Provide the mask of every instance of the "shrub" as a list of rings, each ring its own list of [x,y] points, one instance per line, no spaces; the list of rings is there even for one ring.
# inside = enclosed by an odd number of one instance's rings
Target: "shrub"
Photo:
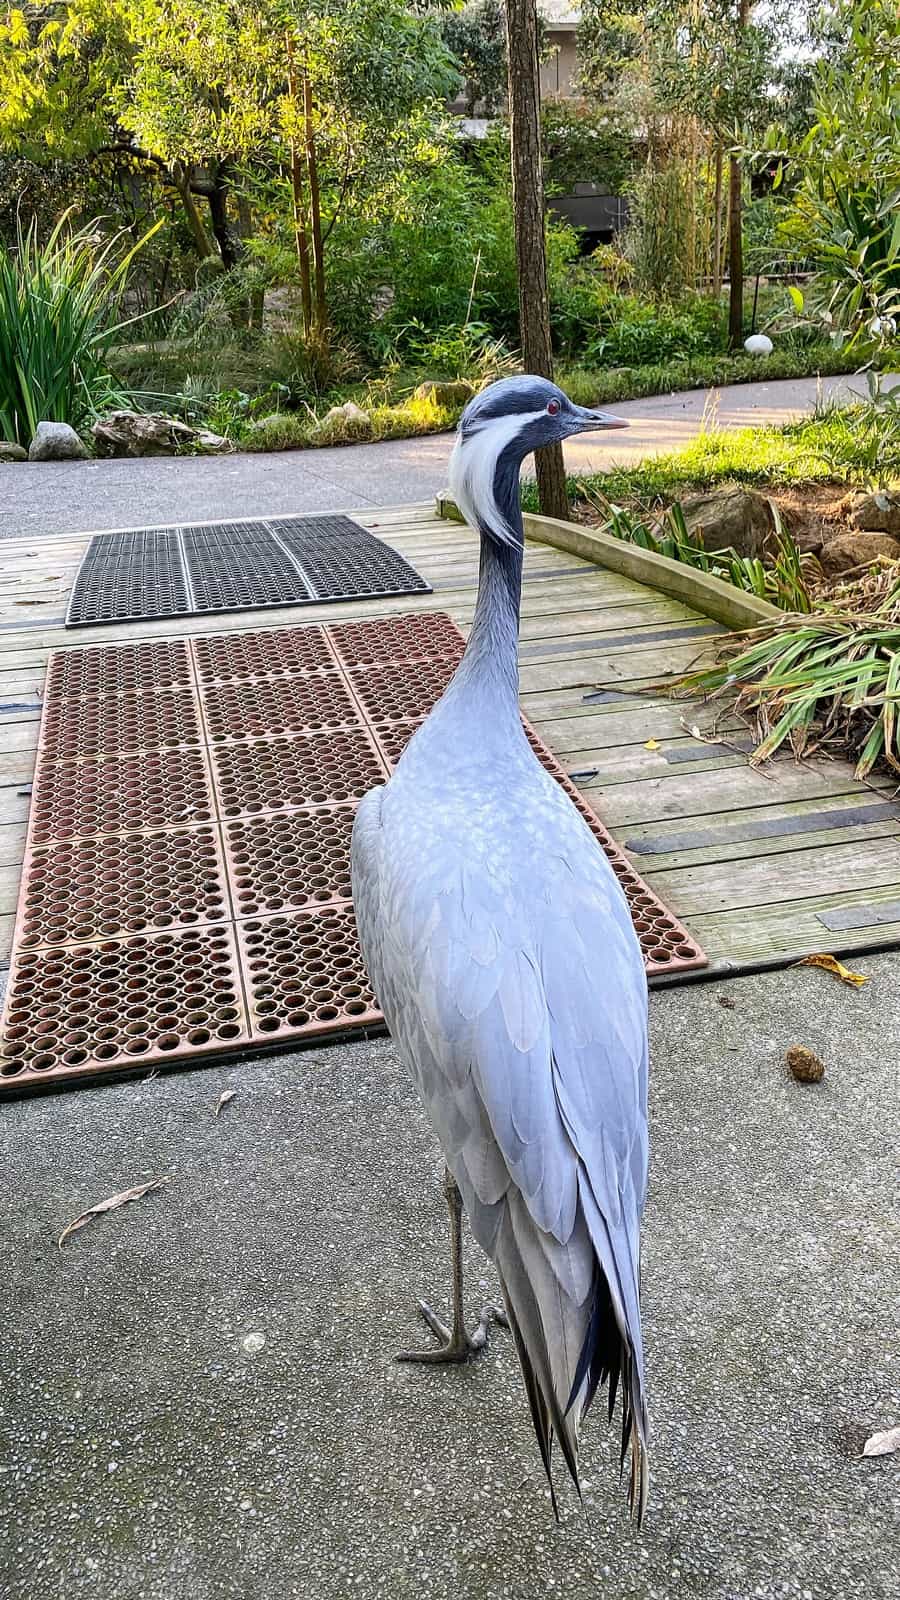
[[[98,247],[93,226],[69,231],[65,214],[41,245],[34,222],[25,232],[19,226],[14,250],[0,240],[0,434],[27,446],[40,420],[64,422],[77,429],[85,428],[100,411],[128,405],[129,397],[112,375],[108,352],[125,324],[117,321],[128,269],[140,244],[116,261],[118,236]]]

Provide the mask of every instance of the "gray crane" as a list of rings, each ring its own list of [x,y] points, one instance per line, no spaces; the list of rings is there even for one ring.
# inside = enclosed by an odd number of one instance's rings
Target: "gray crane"
[[[554,1509],[551,1451],[555,1437],[576,1487],[579,1428],[598,1387],[607,1382],[610,1421],[618,1388],[622,1399],[622,1464],[631,1447],[629,1503],[641,1520],[647,1494],[647,1429],[639,1293],[640,1225],[647,1183],[647,987],[642,956],[623,893],[603,851],[569,798],[541,766],[526,740],[519,714],[517,648],[524,545],[519,469],[529,451],[583,431],[622,426],[618,419],[574,405],[558,387],[538,377],[499,380],[477,395],[463,413],[449,471],[451,492],[482,541],[478,598],[465,654],[448,688],[403,753],[388,784],[364,796],[351,839],[353,896],[362,951],[396,1048],[418,1088],[444,1153],[451,1229],[453,1328],[419,1305],[440,1343],[400,1358],[425,1361],[465,1361],[485,1344],[489,1307],[471,1337],[464,1323],[460,1210],[497,1270]]]

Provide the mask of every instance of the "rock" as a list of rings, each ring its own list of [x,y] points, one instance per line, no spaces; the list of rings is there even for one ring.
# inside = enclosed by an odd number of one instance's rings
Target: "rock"
[[[316,431],[329,431],[337,425],[349,423],[353,425],[349,431],[361,430],[371,426],[371,417],[367,412],[350,400],[342,405],[331,407],[319,421],[316,425]]]
[[[263,430],[281,424],[283,417],[283,413],[272,413],[260,418],[253,420],[249,427],[251,431]]]
[[[28,452],[16,442],[0,439],[0,463],[26,462],[28,458]]]
[[[785,1059],[788,1067],[796,1081],[806,1083],[820,1082],[825,1071],[824,1063],[808,1047],[801,1045],[793,1045],[787,1050]]]
[[[204,454],[221,453],[226,453],[232,450],[232,443],[227,437],[218,435],[208,429],[197,429],[195,435],[194,443],[199,452]]]
[[[430,401],[436,408],[451,409],[464,404],[476,394],[475,386],[466,380],[459,379],[450,381],[428,380],[420,384],[414,392],[413,399]]]
[[[824,545],[820,558],[823,570],[829,576],[839,575],[883,557],[893,560],[900,560],[900,540],[885,533],[865,531],[839,533]]]
[[[853,526],[861,530],[886,533],[900,537],[900,491],[881,490],[864,496],[854,504],[850,519]]]
[[[194,442],[197,432],[187,425],[165,415],[140,413],[124,410],[110,413],[96,422],[92,430],[98,455],[121,457],[139,457],[172,454]]]
[[[34,462],[84,459],[88,457],[88,450],[82,440],[73,428],[64,423],[41,421],[37,426],[28,453],[28,460]]]
[[[775,547],[776,541],[771,507],[765,497],[757,492],[740,488],[725,488],[689,498],[681,504],[690,539],[710,551],[730,547],[740,556],[761,557]]]

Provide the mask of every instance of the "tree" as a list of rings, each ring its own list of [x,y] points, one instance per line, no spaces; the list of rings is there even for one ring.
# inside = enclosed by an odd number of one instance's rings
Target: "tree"
[[[207,224],[226,268],[238,264],[245,249],[230,200],[235,191],[289,190],[293,202],[298,259],[308,321],[325,322],[325,247],[345,206],[374,207],[430,129],[437,104],[459,85],[458,70],[440,35],[438,20],[403,0],[66,0],[49,22],[44,9],[10,12],[0,32],[0,147],[27,143],[32,150],[137,163],[152,182],[179,196],[199,256],[211,253]]]
[[[518,275],[521,343],[526,371],[551,379],[553,374],[540,133],[539,38],[535,0],[507,0],[506,13],[509,71],[509,106],[513,204]],[[537,452],[536,465],[540,508],[547,515],[564,518],[569,514],[563,454],[559,443]]]
[[[507,52],[503,0],[470,0],[462,8],[449,11],[442,23],[442,35],[447,46],[459,64],[464,79],[468,114],[473,117],[476,104],[482,103],[488,115],[495,115],[505,109],[507,89]]]
[[[661,0],[651,0],[646,19],[652,42],[649,54],[651,83],[661,104],[693,115],[709,129],[728,157],[729,237],[729,342],[734,349],[741,345],[743,336],[743,245],[742,222],[743,180],[742,152],[750,140],[753,128],[763,126],[767,118],[767,91],[773,76],[776,51],[776,5],[755,5],[752,0],[706,0],[701,7],[696,0],[682,0],[674,6]]]
[[[900,54],[900,13],[895,0],[847,0],[837,8],[835,21],[847,28],[847,47],[838,55],[827,53],[813,70],[812,97],[815,122],[804,139],[793,149],[789,165],[795,184],[790,230],[793,239],[817,261],[822,307],[833,326],[849,335],[881,342],[900,327],[900,96],[897,89],[897,61]]]

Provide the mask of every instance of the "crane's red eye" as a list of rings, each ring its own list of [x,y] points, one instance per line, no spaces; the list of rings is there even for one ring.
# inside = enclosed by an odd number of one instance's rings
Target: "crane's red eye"
[[[552,399],[548,402],[546,409],[549,415],[555,415],[559,413],[560,409],[560,404],[558,400]]]

